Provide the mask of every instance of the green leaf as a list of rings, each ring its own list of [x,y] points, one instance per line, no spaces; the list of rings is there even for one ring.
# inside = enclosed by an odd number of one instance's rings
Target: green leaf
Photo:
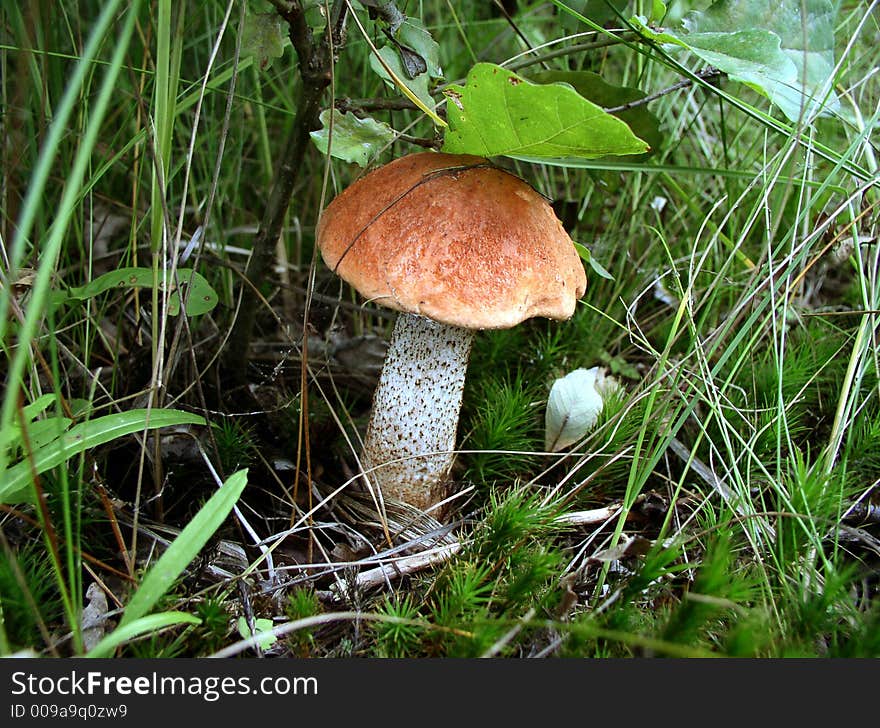
[[[439,46],[421,21],[415,18],[408,17],[392,2],[366,2],[362,0],[362,4],[375,8],[375,20],[377,25],[384,33],[400,56],[403,70],[407,78],[413,79],[421,74],[426,74],[431,78],[442,78],[442,72],[439,63]],[[379,73],[388,80],[386,75]]]
[[[105,658],[111,656],[116,648],[132,639],[142,635],[158,631],[162,629],[180,624],[196,625],[202,623],[198,617],[179,611],[166,612],[168,613],[148,615],[123,626],[121,625],[98,642],[85,656],[89,658]]]
[[[322,129],[310,132],[311,138],[320,151],[327,155],[329,149],[331,156],[365,167],[380,151],[395,139],[395,131],[386,124],[370,118],[361,119],[353,114],[343,114],[336,109],[332,110],[333,127],[331,144],[330,122],[330,109],[321,112],[320,118]]]
[[[28,424],[27,433],[30,447],[36,449],[52,439],[60,435],[69,425],[71,420],[61,417],[54,417],[43,420],[36,420],[56,399],[55,393],[48,393],[39,397],[33,402],[23,408],[23,415]],[[4,430],[0,436],[0,448],[10,451],[10,456],[14,457],[17,449],[24,445],[20,424],[15,423]]]
[[[137,409],[101,417],[76,425],[64,434],[32,452],[32,457],[13,465],[0,476],[0,503],[11,503],[30,502],[33,496],[31,485],[32,475],[42,473],[91,448],[104,444],[122,436],[149,429],[185,424],[205,425],[205,420],[201,416],[182,411],[167,409]]]
[[[575,248],[582,260],[589,264],[592,269],[601,277],[610,280],[614,280],[613,275],[593,257],[590,250],[584,245],[573,240]]]
[[[272,64],[268,60],[282,57],[286,36],[280,15],[274,11],[264,13],[248,13],[242,33],[241,53],[243,58],[254,56],[259,63],[261,70]]]
[[[386,45],[378,50],[378,54],[394,75],[394,78],[373,53],[370,57],[370,66],[386,83],[390,88],[397,88],[399,84],[395,77],[428,109],[434,110],[435,103],[429,91],[429,76],[426,72],[411,78],[405,68],[398,52],[392,46]]]
[[[271,631],[273,627],[272,620],[264,618],[259,618],[255,620],[253,634],[251,631],[244,616],[240,616],[237,621],[237,628],[241,636],[246,639],[256,636],[260,648],[265,650],[272,646],[278,639]]]
[[[446,90],[448,128],[442,150],[451,153],[472,154],[485,157],[499,155],[527,155],[535,157],[580,157],[591,158],[609,155],[645,153],[649,146],[633,134],[626,124],[584,98],[568,84],[535,84],[514,73],[494,64],[478,63],[470,70],[465,87],[451,86]]]
[[[29,446],[35,450],[43,447],[48,443],[57,438],[66,431],[73,421],[64,417],[51,417],[49,418],[35,421],[29,424],[27,433]]]
[[[120,628],[133,623],[146,614],[167,591],[188,565],[198,554],[233,509],[247,483],[247,468],[232,474],[203,506],[146,574],[141,584],[129,603],[119,624]]]
[[[78,419],[83,419],[90,414],[93,408],[90,400],[82,398],[70,398],[68,401],[68,405],[74,417]]]
[[[645,98],[646,93],[638,88],[611,85],[596,73],[585,71],[541,71],[529,75],[529,79],[537,83],[566,83],[573,87],[584,98],[605,109],[618,107],[633,103]],[[659,149],[664,138],[660,130],[660,120],[648,109],[646,104],[642,104],[629,109],[625,109],[618,112],[612,112],[614,116],[624,121],[636,136],[648,143],[652,151]]]
[[[23,408],[24,416],[28,421],[32,420],[45,411],[52,403],[56,401],[56,395],[53,393],[48,393],[39,397],[33,402]]]
[[[834,69],[834,29],[837,7],[835,0],[720,0],[701,12],[690,12],[683,20],[682,29],[659,31],[649,28],[642,18],[633,18],[633,23],[643,35],[661,43],[668,43],[688,49],[704,61],[764,94],[791,120],[809,119],[815,115],[830,115],[839,110],[839,101],[831,89]]]
[[[420,21],[414,18],[407,18],[399,27],[394,34],[395,40],[403,47],[402,54],[415,54],[421,60],[424,65],[423,73],[427,73],[430,78],[442,78],[443,74],[439,62],[439,45],[433,38],[430,33]]]
[[[153,273],[151,269],[143,267],[130,267],[118,269],[102,275],[84,286],[55,292],[52,303],[56,305],[61,304],[68,300],[81,300],[94,297],[111,289],[122,288],[153,288]],[[202,275],[189,269],[179,269],[176,274],[181,284],[188,284],[190,288],[186,308],[186,315],[193,316],[210,312],[217,304],[218,295]],[[168,313],[176,316],[180,311],[180,294],[175,290],[169,298]],[[159,285],[160,290],[164,289],[165,285],[160,278]],[[176,287],[173,281],[168,282],[172,289]]]
[[[27,445],[34,450],[42,447],[47,443],[57,438],[69,427],[71,420],[61,417],[53,417],[42,420],[38,420],[28,424],[27,433]],[[0,446],[6,449],[8,459],[14,459],[19,456],[25,447],[25,440],[19,424],[14,424],[5,430],[0,441]]]

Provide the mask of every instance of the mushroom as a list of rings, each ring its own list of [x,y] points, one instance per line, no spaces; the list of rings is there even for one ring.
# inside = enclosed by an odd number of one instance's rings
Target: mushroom
[[[476,330],[512,327],[533,316],[568,319],[587,284],[579,254],[547,201],[523,180],[479,157],[426,152],[404,156],[365,175],[337,196],[323,212],[315,235],[325,263],[367,299],[399,312],[376,391],[360,461],[370,482],[377,484],[382,494],[426,510],[447,496],[468,358]]]

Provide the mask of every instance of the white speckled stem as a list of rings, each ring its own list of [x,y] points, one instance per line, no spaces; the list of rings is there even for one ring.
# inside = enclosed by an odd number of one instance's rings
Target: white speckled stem
[[[424,509],[438,502],[446,495],[447,476],[453,462],[456,434],[468,359],[475,331],[443,324],[413,314],[401,314],[397,320],[373,402],[372,412],[365,439],[362,464],[372,483],[380,487],[384,498],[394,498]]]

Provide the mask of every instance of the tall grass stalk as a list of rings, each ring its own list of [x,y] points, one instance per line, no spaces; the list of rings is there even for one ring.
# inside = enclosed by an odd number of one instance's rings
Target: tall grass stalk
[[[43,209],[44,193],[70,120],[83,93],[83,84],[111,30],[121,2],[116,0],[106,4],[97,19],[56,110],[46,139],[31,177],[9,253],[9,268],[4,286],[8,292],[10,283],[14,281],[28,247],[34,222]],[[53,224],[49,240],[42,247],[39,266],[33,288],[35,303],[31,305],[17,335],[17,346],[10,365],[0,418],[0,438],[8,431],[13,421],[24,370],[30,359],[30,346],[43,315],[51,278],[66,228],[72,216],[83,176],[92,148],[81,143],[76,162],[79,177],[69,177],[65,192],[65,199]],[[0,297],[0,339],[6,347],[8,325],[11,319],[9,309],[12,299],[8,294]],[[0,477],[8,465],[8,456],[4,442],[0,442]],[[118,65],[108,71],[115,80],[122,62],[121,54],[117,53],[114,57]],[[93,123],[90,142],[93,146],[98,129]],[[124,51],[130,39],[123,37],[121,47]]]
[[[171,0],[158,0],[156,12],[156,48],[154,60],[154,82],[148,139],[151,150],[150,239],[152,278],[150,314],[152,366],[149,400],[149,407],[161,406],[162,389],[165,373],[165,344],[163,335],[167,302],[171,282],[168,274],[169,262],[175,251],[171,248],[173,227],[170,204],[170,176],[174,123],[177,113],[177,94],[182,53],[182,32],[186,6],[181,4],[177,10],[177,23],[175,27]],[[163,479],[158,439],[153,451],[153,481],[158,492]],[[135,527],[140,514],[141,491],[146,452],[142,449],[135,506]],[[136,550],[137,527],[132,536],[131,552]],[[161,497],[155,501],[161,518],[162,502]]]
[[[862,314],[853,346],[826,451],[825,472],[830,473],[837,459],[843,442],[846,426],[851,420],[859,405],[856,398],[868,367],[873,366],[875,372],[880,374],[880,367],[877,360],[877,329],[880,324],[876,313],[880,308],[880,283],[877,279],[880,253],[875,245],[866,255],[860,243],[859,223],[861,216],[852,203],[848,209],[850,216],[849,224],[853,240],[856,269],[862,273],[859,278],[861,299],[866,313]],[[868,170],[877,176],[878,164],[868,137],[871,129],[875,128],[880,120],[880,106],[866,124],[855,107],[855,114],[858,134],[851,144],[852,153],[863,152]],[[880,202],[880,193],[875,186],[862,185],[862,191],[870,208],[876,209]]]
[[[47,306],[51,280],[65,236],[81,195],[83,181],[131,41],[140,2],[136,0],[129,7],[115,43],[113,54],[105,69],[96,97],[90,108],[82,138],[72,162],[55,219],[44,242],[27,312],[19,330],[17,347],[10,366],[0,422],[0,433],[10,427],[19,399],[22,373],[29,359],[30,349]],[[66,564],[62,564],[51,541],[52,525],[43,519],[44,512],[38,508],[46,547],[53,558],[53,573],[62,598],[75,649],[80,650],[82,646],[80,626],[78,622],[80,589],[79,549],[74,543],[72,500],[67,479],[63,478],[61,503],[64,528],[63,534],[67,557]],[[61,105],[65,113],[53,122],[53,129],[58,129],[57,134],[51,134],[44,148],[34,184],[38,190],[45,186],[54,154],[60,142],[60,135],[74,108],[74,95],[82,93],[81,86],[100,45],[110,37],[110,27],[119,2],[107,6],[87,46],[88,52],[78,61],[74,78],[78,83],[69,85]],[[23,252],[25,240],[39,208],[39,201],[29,193],[26,203],[22,225],[18,228],[15,248],[18,259]],[[5,448],[0,446],[0,475],[7,464]],[[7,299],[4,295],[2,300],[5,307]]]

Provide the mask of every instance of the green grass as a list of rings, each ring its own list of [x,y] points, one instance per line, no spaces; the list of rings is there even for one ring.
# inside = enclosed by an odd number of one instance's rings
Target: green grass
[[[594,274],[573,318],[477,334],[467,379],[454,477],[464,492],[450,507],[448,534],[437,522],[388,503],[382,519],[352,484],[389,317],[339,283],[313,250],[319,210],[362,170],[308,148],[275,253],[277,278],[264,280],[243,391],[223,365],[241,292],[243,270],[305,89],[292,47],[264,66],[245,53],[235,65],[241,18],[223,3],[64,3],[50,8],[5,4],[0,15],[0,105],[4,138],[0,192],[0,337],[5,385],[0,406],[0,491],[13,465],[37,461],[47,428],[149,407],[195,412],[211,426],[184,425],[158,439],[147,429],[65,455],[35,481],[46,497],[0,505],[0,651],[62,656],[85,653],[81,615],[90,583],[106,586],[115,624],[97,653],[127,657],[211,655],[238,643],[240,615],[296,627],[266,650],[269,654],[307,656],[427,657],[880,656],[877,523],[852,518],[853,503],[876,504],[880,479],[878,216],[876,18],[863,2],[843,2],[836,27],[837,87],[846,116],[797,130],[744,85],[722,77],[714,89],[690,84],[651,102],[665,139],[647,160],[601,159],[570,167],[500,159],[555,203],[570,232],[613,277]],[[543,60],[523,69],[584,70],[652,92],[682,80],[677,61],[597,35],[565,40],[562,33],[588,30],[553,4],[519,2],[516,34],[489,2],[429,0],[406,4],[438,41],[446,81],[461,81],[476,60],[528,62],[523,43],[545,46]],[[566,453],[544,453],[544,411],[551,384],[574,368],[604,366],[621,384],[592,431]],[[204,244],[188,261],[219,295],[218,307],[198,317],[170,316],[158,280],[201,225]],[[335,98],[397,100],[369,66],[369,43],[352,24],[332,77]],[[112,269],[146,266],[155,278],[148,288],[118,288],[47,311],[53,290],[84,286]],[[440,563],[358,586],[357,575],[393,560],[451,544],[458,550]],[[369,112],[411,138],[432,139],[433,125],[415,110]],[[218,512],[199,511],[225,478],[248,467],[248,487]],[[586,525],[565,520],[574,512],[609,507],[607,519]],[[417,149],[401,138],[377,154],[377,164]],[[180,534],[196,514],[211,519],[210,535]],[[150,576],[160,557],[173,561],[173,575]],[[253,1],[250,12],[270,12],[271,3]],[[569,45],[607,39],[586,52]]]

